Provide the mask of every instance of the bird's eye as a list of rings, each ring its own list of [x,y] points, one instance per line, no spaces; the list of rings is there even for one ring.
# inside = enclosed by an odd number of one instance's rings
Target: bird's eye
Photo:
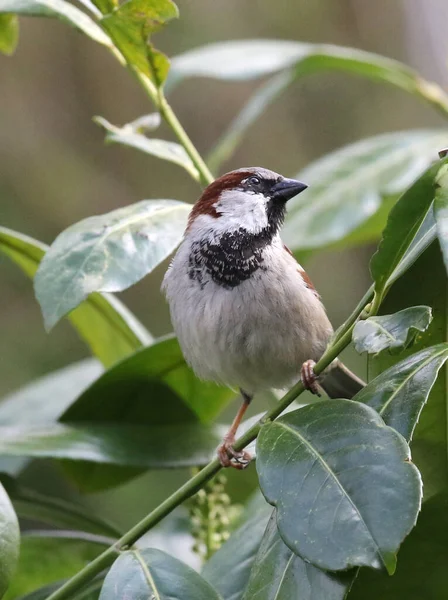
[[[248,183],[252,185],[256,186],[260,185],[261,181],[259,177],[255,176],[252,176],[248,179]]]

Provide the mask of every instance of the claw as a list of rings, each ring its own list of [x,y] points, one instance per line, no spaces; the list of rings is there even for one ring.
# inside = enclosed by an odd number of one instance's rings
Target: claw
[[[218,448],[217,452],[221,465],[226,468],[231,467],[241,470],[246,468],[252,460],[252,456],[246,451],[236,451],[232,445],[235,441],[235,437],[226,437]]]
[[[305,388],[310,391],[314,394],[320,397],[321,395],[317,381],[318,379],[314,372],[315,361],[309,360],[302,364],[301,371],[301,380]]]

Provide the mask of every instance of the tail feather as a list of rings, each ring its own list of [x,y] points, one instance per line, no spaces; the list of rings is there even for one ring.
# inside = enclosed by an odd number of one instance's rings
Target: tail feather
[[[366,383],[348,369],[342,362],[337,359],[333,364],[327,374],[325,374],[319,384],[324,390],[330,398],[341,398],[350,399],[354,397],[359,391],[365,387]]]

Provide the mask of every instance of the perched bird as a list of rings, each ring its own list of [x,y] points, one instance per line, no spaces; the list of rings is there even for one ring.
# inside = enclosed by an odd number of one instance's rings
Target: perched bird
[[[229,172],[208,186],[192,209],[183,240],[166,273],[162,286],[169,303],[172,323],[185,358],[198,377],[240,389],[244,402],[217,452],[222,465],[244,468],[250,460],[248,453],[235,451],[232,446],[237,429],[254,394],[263,389],[289,387],[301,377],[304,385],[314,393],[319,393],[313,367],[323,353],[333,330],[319,296],[308,276],[281,240],[279,233],[285,217],[287,201],[305,190],[307,185],[263,168],[251,167]],[[362,382],[339,362],[335,360],[321,384],[330,397],[352,397],[362,386]]]

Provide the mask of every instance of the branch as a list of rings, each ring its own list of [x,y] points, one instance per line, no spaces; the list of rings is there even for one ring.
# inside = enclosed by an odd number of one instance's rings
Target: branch
[[[81,588],[91,579],[112,563],[116,556],[116,551],[122,551],[130,547],[148,531],[176,508],[200,489],[223,468],[217,458],[216,458],[194,476],[125,534],[113,545],[95,559],[46,599],[49,600],[65,600]],[[321,374],[350,343],[355,322],[373,296],[373,291],[371,287],[364,296],[349,318],[337,332],[324,354],[314,367],[316,375]],[[299,382],[285,394],[274,408],[267,412],[261,420],[254,425],[242,436],[238,439],[234,445],[235,450],[241,450],[256,439],[263,424],[276,418],[301,394],[306,390],[301,382]]]

